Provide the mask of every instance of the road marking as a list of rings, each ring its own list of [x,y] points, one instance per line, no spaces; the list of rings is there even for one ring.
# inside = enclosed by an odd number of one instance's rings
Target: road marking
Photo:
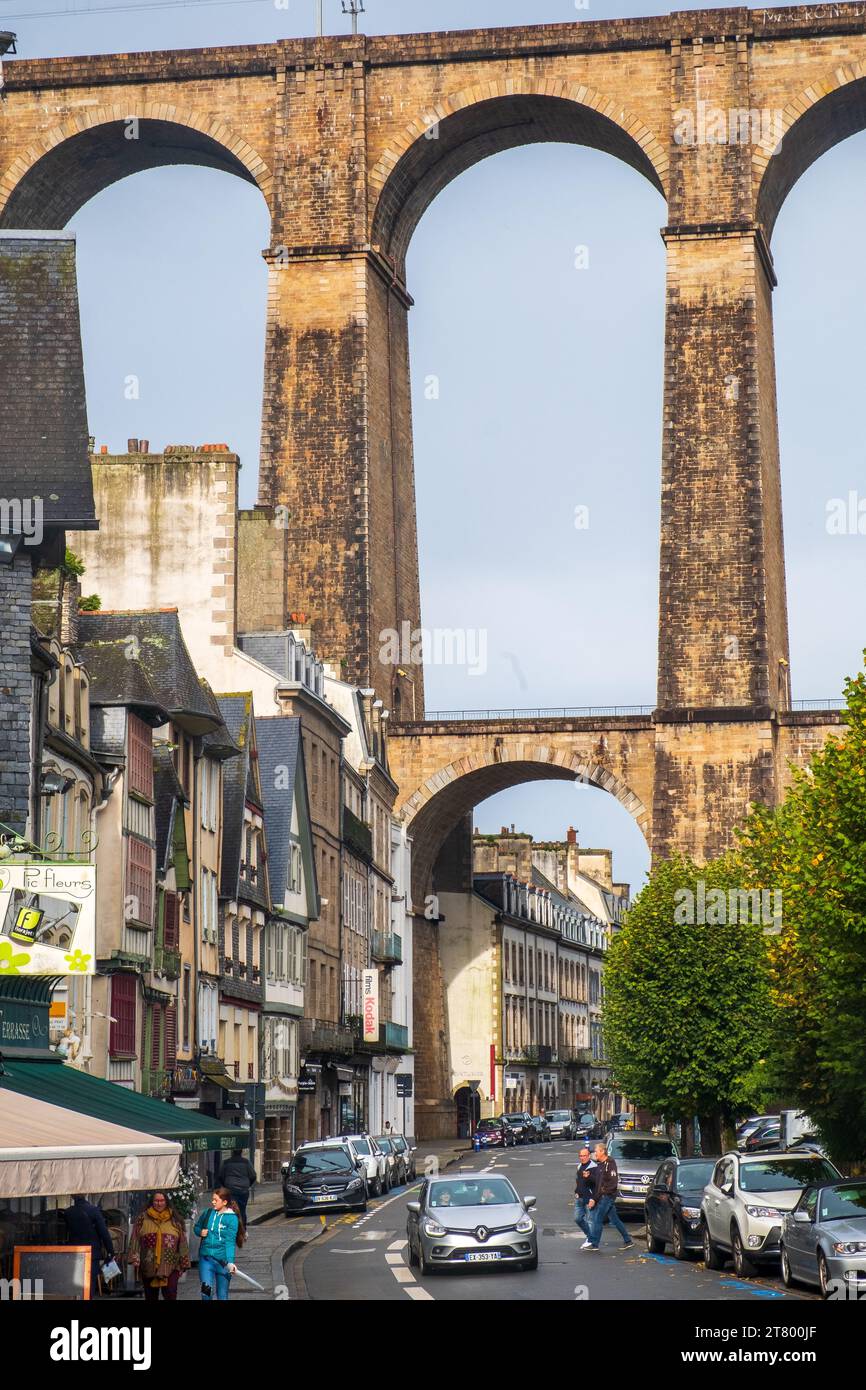
[[[397,1239],[390,1244],[388,1248],[389,1251],[402,1251],[408,1244],[408,1239]]]
[[[529,1166],[544,1166],[544,1164],[540,1162],[530,1162]]]
[[[360,1241],[373,1242],[385,1239],[390,1232],[384,1231],[365,1231],[357,1234],[355,1238]]]
[[[416,1285],[411,1288],[406,1287],[405,1291],[409,1297],[416,1301],[435,1301],[430,1293],[425,1289]]]
[[[414,1276],[409,1269],[403,1265],[399,1268],[392,1268],[392,1272],[398,1283],[403,1284],[415,1283]]]
[[[785,1298],[785,1293],[780,1290],[775,1290],[764,1287],[753,1285],[734,1279],[722,1279],[719,1281],[722,1286],[745,1291],[757,1297],[770,1298]]]
[[[404,1267],[402,1256],[399,1252],[394,1252],[388,1251],[385,1256],[386,1262],[390,1267]]]
[[[343,1248],[331,1246],[330,1249],[330,1253],[336,1253],[352,1255],[362,1255],[374,1253],[371,1249]]]

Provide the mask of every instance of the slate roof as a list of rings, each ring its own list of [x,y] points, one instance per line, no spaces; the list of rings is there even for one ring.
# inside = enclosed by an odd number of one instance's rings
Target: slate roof
[[[302,758],[301,719],[293,717],[275,716],[256,720],[257,743],[264,815],[268,847],[270,883],[274,904],[282,906],[288,884],[289,868],[289,851],[297,767]]]
[[[42,498],[42,525],[79,530],[97,529],[92,486],[75,259],[75,237],[67,233],[0,232],[0,476],[4,498]]]
[[[239,895],[265,907],[269,906],[264,886],[264,874],[260,873],[256,885],[240,878],[240,865],[243,854],[244,807],[246,800],[260,806],[250,754],[254,736],[252,693],[217,695],[216,700],[228,733],[239,750],[239,756],[228,762],[224,770],[223,785],[223,837],[220,888],[221,896],[236,899]]]
[[[126,710],[122,707],[110,706],[100,706],[94,703],[91,690],[90,731],[90,745],[94,756],[112,759],[123,759],[125,755]]]
[[[173,825],[176,804],[187,805],[188,801],[176,772],[172,755],[167,744],[157,743],[154,747],[154,808],[157,869],[165,870],[170,857]]]
[[[184,641],[176,609],[80,613],[78,653],[92,677],[91,700],[98,704],[147,704],[148,700],[169,713],[173,720],[191,734],[203,734],[220,730],[222,723],[220,709],[209,687],[199,679]]]
[[[288,632],[269,634],[239,634],[238,643],[241,649],[254,659],[284,679],[291,679],[289,654],[295,644]]]

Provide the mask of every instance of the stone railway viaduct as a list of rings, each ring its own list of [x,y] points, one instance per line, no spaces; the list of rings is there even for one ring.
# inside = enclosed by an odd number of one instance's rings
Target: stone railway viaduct
[[[772,230],[787,193],[810,165],[837,142],[866,127],[866,2],[773,9],[709,9],[649,18],[378,38],[344,37],[220,49],[7,62],[0,112],[0,227],[59,228],[97,192],[134,171],[183,161],[221,169],[259,186],[272,216],[259,502],[288,509],[286,606],[309,614],[320,650],[354,683],[375,685],[396,718],[390,753],[405,816],[416,836],[416,905],[429,889],[439,846],[471,806],[494,791],[537,777],[585,777],[616,795],[638,820],[655,855],[679,847],[701,856],[721,850],[751,799],[776,800],[792,762],[801,764],[839,722],[835,714],[791,711],[772,316]],[[493,153],[544,140],[589,145],[625,162],[658,189],[667,257],[657,709],[651,717],[430,724],[401,721],[401,678],[379,662],[380,632],[420,623],[409,376],[407,246],[426,207],[452,179]],[[419,919],[419,968],[436,935]]]

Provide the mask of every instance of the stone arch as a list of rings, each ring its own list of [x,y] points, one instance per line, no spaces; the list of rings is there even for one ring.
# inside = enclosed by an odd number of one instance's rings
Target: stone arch
[[[421,908],[429,891],[434,864],[447,837],[454,828],[477,804],[500,791],[536,780],[583,781],[615,796],[636,821],[651,848],[651,814],[649,808],[620,775],[603,762],[597,761],[583,753],[564,751],[552,745],[521,744],[506,746],[504,740],[491,739],[489,749],[448,763],[427,779],[401,806],[398,814],[414,839],[412,862],[412,889],[414,906]]]
[[[97,107],[78,112],[22,150],[0,177],[0,226],[18,229],[61,229],[87,201],[119,179],[143,170],[173,164],[195,164],[224,170],[258,186],[270,207],[273,181],[271,170],[252,146],[219,120],[165,103],[148,102]],[[137,138],[129,137],[133,120],[138,121]]]
[[[814,162],[836,144],[866,128],[866,64],[850,63],[838,67],[824,79],[812,83],[782,109],[780,117],[767,123],[772,128],[756,147],[752,157],[753,185],[756,190],[756,215],[769,240],[782,205],[796,182]]]
[[[521,145],[544,142],[585,144],[616,156],[640,171],[665,198],[669,158],[660,140],[636,115],[605,95],[581,83],[559,79],[503,77],[443,97],[406,126],[383,153],[370,173],[370,190],[376,201],[371,230],[371,243],[393,260],[401,274],[412,233],[428,205],[449,182],[483,158]]]

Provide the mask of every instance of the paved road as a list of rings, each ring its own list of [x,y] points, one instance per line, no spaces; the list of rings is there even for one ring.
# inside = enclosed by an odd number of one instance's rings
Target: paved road
[[[290,1260],[292,1296],[314,1300],[479,1301],[604,1299],[623,1300],[790,1301],[811,1296],[785,1291],[779,1280],[769,1277],[739,1282],[731,1270],[711,1273],[699,1262],[676,1262],[672,1257],[647,1255],[642,1236],[642,1222],[630,1222],[638,1247],[626,1251],[613,1230],[606,1227],[600,1253],[588,1254],[579,1250],[583,1237],[574,1225],[571,1201],[576,1153],[573,1143],[557,1142],[498,1153],[472,1154],[448,1172],[492,1170],[507,1175],[522,1195],[536,1194],[540,1260],[538,1271],[477,1269],[425,1276],[408,1267],[406,1240],[406,1204],[418,1188],[402,1190],[370,1205],[366,1215],[333,1216],[315,1241]]]

